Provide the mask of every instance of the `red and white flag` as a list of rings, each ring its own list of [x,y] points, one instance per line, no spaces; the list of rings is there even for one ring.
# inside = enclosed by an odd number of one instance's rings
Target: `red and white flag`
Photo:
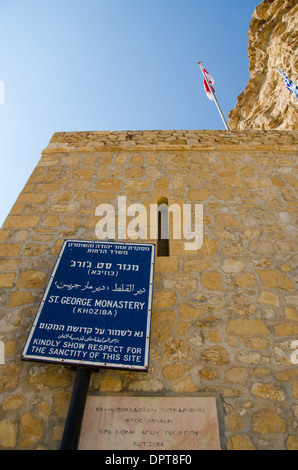
[[[196,63],[200,66],[203,76],[203,82],[206,94],[209,99],[214,101],[216,105],[223,122],[226,129],[227,130],[229,130],[228,125],[221,110],[216,97],[215,96],[215,91],[212,85],[213,85],[215,81],[213,78],[206,70],[202,65],[202,62],[198,62]]]
[[[211,100],[213,100],[214,99],[209,86],[207,82],[208,79],[208,81],[212,89],[213,93],[215,93],[215,91],[212,85],[213,85],[215,81],[211,75],[207,72],[205,68],[201,66],[201,67],[203,74],[203,80],[204,88],[206,92],[207,97]],[[207,76],[207,80],[206,79]]]

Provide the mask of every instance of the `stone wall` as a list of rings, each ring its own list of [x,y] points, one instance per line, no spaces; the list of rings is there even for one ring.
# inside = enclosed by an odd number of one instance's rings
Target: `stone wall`
[[[43,363],[22,362],[19,357],[63,240],[69,238],[95,240],[95,226],[100,218],[95,216],[96,206],[104,201],[116,206],[117,195],[125,195],[128,202],[156,203],[160,197],[167,197],[170,203],[202,203],[204,208],[204,242],[200,251],[185,251],[184,240],[170,240],[170,257],[156,257],[150,362],[149,372],[102,370],[92,374],[90,392],[105,395],[113,392],[167,395],[172,392],[182,396],[190,391],[218,392],[222,398],[225,412],[225,434],[228,449],[298,449],[298,366],[293,342],[298,340],[297,290],[295,272],[297,264],[297,177],[295,173],[298,133],[275,131],[193,131],[81,132],[55,134],[12,209],[0,232],[0,283],[1,291],[0,340],[5,344],[5,363],[0,365],[0,449],[58,449],[60,442],[74,378],[72,368]]]

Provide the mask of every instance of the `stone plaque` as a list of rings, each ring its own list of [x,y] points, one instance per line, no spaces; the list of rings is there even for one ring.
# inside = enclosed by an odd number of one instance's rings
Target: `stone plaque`
[[[82,425],[79,450],[217,450],[221,450],[219,423],[218,418],[216,398],[204,396],[186,397],[116,397],[88,396]]]

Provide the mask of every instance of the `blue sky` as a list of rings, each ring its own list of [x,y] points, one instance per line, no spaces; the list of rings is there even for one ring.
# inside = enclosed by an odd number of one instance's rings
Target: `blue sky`
[[[214,78],[216,95],[226,119],[229,111],[234,108],[238,96],[244,89],[249,78],[247,48],[248,43],[247,34],[252,13],[261,0],[111,0],[0,0],[0,83],[5,92],[5,102],[0,104],[0,155],[1,161],[0,184],[0,221],[1,225],[40,158],[41,151],[46,147],[54,132],[65,131],[176,129],[225,129],[214,103],[206,97],[202,84],[202,74],[196,62],[200,60]]]

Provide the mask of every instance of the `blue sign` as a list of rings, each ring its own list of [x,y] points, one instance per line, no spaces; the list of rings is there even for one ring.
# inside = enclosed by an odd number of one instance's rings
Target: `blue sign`
[[[101,242],[77,240],[65,240],[38,310],[22,354],[22,359],[69,364],[76,364],[103,367],[147,370],[149,363],[149,352],[155,248],[154,244],[144,244],[113,242]]]

